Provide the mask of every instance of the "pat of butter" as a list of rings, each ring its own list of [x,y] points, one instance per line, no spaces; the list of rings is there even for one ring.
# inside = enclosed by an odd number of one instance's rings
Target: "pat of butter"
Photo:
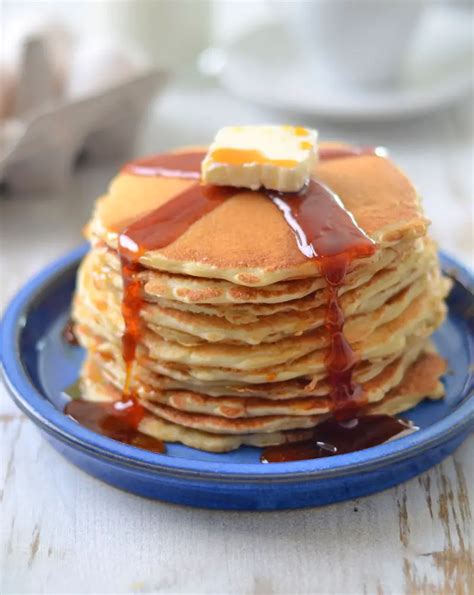
[[[287,192],[296,192],[302,189],[309,179],[317,157],[317,131],[301,127],[286,126],[238,126],[222,128],[217,134],[202,164],[201,172],[202,182],[209,184],[249,188],[255,190],[264,187],[268,189]]]

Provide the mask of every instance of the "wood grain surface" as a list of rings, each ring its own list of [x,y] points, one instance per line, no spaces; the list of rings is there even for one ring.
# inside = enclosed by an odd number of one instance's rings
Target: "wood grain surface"
[[[146,500],[118,491],[82,473],[61,458],[7,397],[4,387],[0,386],[1,470],[0,498],[1,502],[0,593],[237,593],[261,595],[309,593],[365,593],[474,594],[473,545],[474,457],[472,436],[450,458],[426,473],[402,485],[366,498],[317,509],[272,513],[232,513],[190,509]],[[389,146],[395,158],[416,182],[433,223],[433,232],[443,247],[472,266],[472,107],[467,103],[429,117],[401,123],[369,125],[319,125],[321,136]],[[102,192],[116,165],[85,165],[62,193],[0,198],[0,285],[2,309],[25,280],[51,260],[80,243],[80,229],[86,221],[95,197]],[[214,89],[171,89],[153,110],[137,147],[140,152],[154,151],[185,143],[205,143],[217,128],[231,120],[245,122],[278,121],[283,118],[241,103]]]

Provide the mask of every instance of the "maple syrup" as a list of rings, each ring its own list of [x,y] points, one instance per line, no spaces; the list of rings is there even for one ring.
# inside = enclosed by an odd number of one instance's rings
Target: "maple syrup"
[[[348,453],[368,448],[382,443],[402,432],[416,428],[410,423],[386,414],[364,415],[342,423],[333,418],[323,422],[314,429],[311,439],[303,441],[268,447],[263,450],[260,459],[263,463],[285,462],[325,457]]]
[[[410,427],[406,422],[387,415],[357,416],[364,404],[362,388],[353,379],[353,372],[358,359],[344,335],[344,313],[339,302],[339,291],[356,260],[373,256],[377,246],[357,224],[338,196],[320,181],[312,179],[300,193],[281,193],[263,189],[268,198],[277,206],[295,235],[298,247],[307,258],[314,260],[326,282],[327,300],[325,326],[329,336],[329,346],[325,361],[329,377],[334,417],[317,426],[311,440],[266,448],[262,454],[261,462],[280,462],[341,454],[379,444]],[[194,184],[163,205],[128,226],[119,235],[119,250],[123,282],[122,312],[125,324],[122,349],[126,372],[126,380],[121,400],[107,404],[73,400],[66,406],[66,413],[87,427],[117,440],[158,452],[164,452],[164,444],[140,433],[138,427],[144,412],[131,387],[132,369],[141,335],[140,313],[143,306],[140,257],[147,251],[163,248],[177,239],[194,223],[238,192],[238,188],[208,186],[199,184],[201,162],[205,155],[204,150],[180,153],[164,154],[127,163],[122,171],[134,175],[170,177],[197,180]],[[378,153],[376,149],[349,147],[321,148],[320,159],[324,160]]]
[[[331,400],[333,407],[333,413],[339,420],[353,417],[363,404],[361,387],[353,379],[353,372],[359,358],[352,349],[344,334],[345,317],[338,298],[339,290],[343,285],[347,274],[356,259],[366,258],[375,254],[377,248],[375,244],[357,224],[352,216],[344,207],[339,197],[324,184],[316,180],[311,180],[307,188],[299,193],[291,194],[267,192],[268,196],[280,210],[288,224],[295,233],[298,245],[303,254],[314,260],[326,282],[327,299],[325,321],[325,326],[328,333],[329,347],[325,360],[331,389]]]
[[[205,155],[205,151],[196,151],[173,153],[166,153],[131,161],[124,165],[122,172],[134,175],[149,176],[155,176],[188,179],[199,181],[200,175],[201,163]]]
[[[143,416],[143,412],[136,399],[122,400],[111,403],[102,403],[73,399],[66,405],[65,414],[89,429],[112,439],[144,449],[160,453],[166,452],[163,442],[140,432],[137,427]]]

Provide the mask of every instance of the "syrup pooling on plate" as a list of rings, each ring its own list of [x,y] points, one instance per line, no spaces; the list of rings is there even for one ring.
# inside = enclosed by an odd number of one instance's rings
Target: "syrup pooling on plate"
[[[346,422],[339,422],[334,419],[328,419],[317,426],[310,440],[264,448],[260,461],[264,463],[285,462],[325,457],[353,452],[381,444],[402,432],[416,428],[410,423],[392,416],[383,414],[361,416]]]
[[[110,403],[101,403],[78,400],[71,400],[66,406],[65,411],[70,417],[89,429],[112,439],[141,448],[155,452],[161,453],[165,451],[164,445],[161,441],[139,432],[137,428],[143,414],[136,406],[136,402],[133,400]]]

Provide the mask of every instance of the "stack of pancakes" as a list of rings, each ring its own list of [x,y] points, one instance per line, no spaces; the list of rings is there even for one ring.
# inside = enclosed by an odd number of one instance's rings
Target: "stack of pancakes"
[[[143,302],[139,308],[142,328],[132,369],[131,388],[147,411],[138,430],[157,438],[215,452],[228,451],[243,445],[263,446],[308,438],[316,425],[331,415],[330,387],[325,364],[329,338],[324,325],[327,299],[326,285],[316,264],[299,251],[294,234],[275,205],[262,193],[242,190],[198,221],[167,247],[142,253],[139,276]],[[440,272],[435,246],[427,236],[428,222],[421,212],[417,193],[409,181],[389,160],[372,154],[320,162],[314,175],[338,194],[361,228],[378,244],[376,255],[354,262],[340,291],[340,300],[346,319],[344,333],[360,359],[353,378],[362,385],[366,413],[396,413],[411,408],[425,397],[438,398],[444,394],[440,378],[446,366],[429,340],[446,315],[444,301],[450,285]],[[88,353],[81,375],[83,399],[105,401],[121,399],[126,371],[122,356],[123,317],[121,312],[122,280],[117,237],[125,227],[173,198],[196,181],[185,179],[138,175],[122,171],[110,186],[106,195],[100,198],[86,232],[93,246],[80,268],[74,306],[76,334]]]

